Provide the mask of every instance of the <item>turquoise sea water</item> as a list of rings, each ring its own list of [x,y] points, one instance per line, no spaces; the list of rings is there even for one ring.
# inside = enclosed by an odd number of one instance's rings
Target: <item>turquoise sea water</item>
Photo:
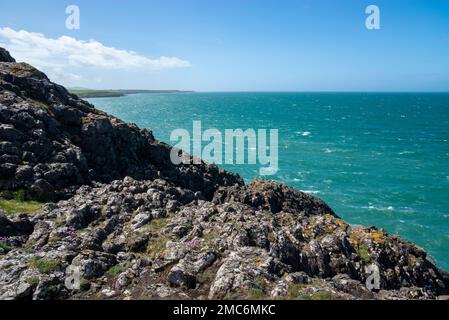
[[[271,178],[317,195],[331,205],[338,215],[350,223],[383,227],[390,233],[397,234],[423,247],[440,266],[449,271],[449,93],[436,94],[340,93],[187,93],[183,94],[139,94],[116,98],[89,99],[96,107],[120,118],[152,130],[158,139],[168,142],[172,129],[183,128],[192,132],[192,120],[201,120],[203,128],[233,129],[262,128],[279,130],[279,171]],[[258,176],[258,167],[247,165],[222,166],[238,173],[245,179],[249,180]]]

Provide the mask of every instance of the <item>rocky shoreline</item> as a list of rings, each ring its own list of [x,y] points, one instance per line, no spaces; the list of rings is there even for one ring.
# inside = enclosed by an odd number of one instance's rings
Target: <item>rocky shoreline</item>
[[[323,201],[282,184],[258,180],[246,185],[239,176],[205,163],[198,165],[173,165],[170,160],[170,146],[156,140],[151,132],[126,123],[99,110],[48,79],[43,73],[24,63],[16,63],[6,50],[0,48],[0,196],[9,200],[19,191],[24,199],[48,203],[34,214],[0,211],[0,299],[436,299],[449,293],[449,276],[430,261],[424,251],[413,244],[373,227],[352,226],[341,220]],[[371,273],[366,271],[373,266],[379,271],[379,288],[371,291],[366,285]],[[67,270],[79,270],[79,288],[67,288]]]

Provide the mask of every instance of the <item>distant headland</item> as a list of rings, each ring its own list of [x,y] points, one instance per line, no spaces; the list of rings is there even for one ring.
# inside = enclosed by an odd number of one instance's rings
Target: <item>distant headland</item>
[[[115,90],[98,90],[90,89],[70,88],[69,91],[70,93],[75,94],[81,98],[92,98],[115,97],[120,97],[131,94],[148,93],[188,93],[194,91],[171,90],[121,90],[123,89]]]

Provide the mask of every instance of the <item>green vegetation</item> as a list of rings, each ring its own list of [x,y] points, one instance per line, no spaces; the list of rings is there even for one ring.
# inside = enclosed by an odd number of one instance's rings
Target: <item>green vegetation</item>
[[[28,240],[19,250],[19,252],[25,253],[32,254],[35,252],[34,247],[36,243],[36,240]]]
[[[367,264],[371,262],[371,258],[369,253],[367,249],[364,245],[359,245],[358,250],[358,252],[363,261]]]
[[[263,290],[259,288],[251,288],[248,292],[248,299],[251,300],[262,300],[267,298]]]
[[[163,218],[161,219],[155,219],[150,222],[147,226],[150,232],[156,233],[158,232],[167,225],[168,221],[168,219],[167,218]]]
[[[39,271],[40,272],[44,274],[48,274],[54,271],[58,271],[63,270],[64,266],[62,262],[57,260],[40,258],[34,258],[29,262],[29,266],[38,269]]]
[[[48,105],[44,103],[39,101],[33,100],[33,103],[41,109],[44,110],[48,110],[49,108],[49,106]]]
[[[40,281],[40,278],[36,276],[32,277],[31,277],[26,280],[29,285],[34,286],[34,287],[38,285]]]
[[[20,213],[33,214],[41,210],[43,205],[44,204],[34,201],[22,201],[14,199],[10,200],[0,198],[0,209],[2,209],[8,213]]]
[[[149,244],[147,248],[147,253],[151,258],[155,258],[158,254],[163,252],[165,250],[167,242],[170,241],[168,237],[161,234],[160,235],[160,231],[166,226],[169,221],[169,218],[164,218],[160,219],[156,219],[152,220],[149,224],[145,226],[152,234],[152,236],[150,239]]]
[[[148,93],[173,93],[186,92],[188,91],[170,90],[102,90],[80,89],[70,89],[69,92],[78,96],[81,98],[89,98],[112,97],[119,97],[124,96],[129,94]]]
[[[34,214],[42,209],[43,203],[35,201],[24,200],[26,199],[25,195],[25,191],[20,190],[15,192],[12,199],[0,198],[0,209],[2,209],[8,213],[19,213]]]
[[[3,241],[0,241],[0,249],[1,247],[4,251],[8,252],[12,250],[12,248]]]
[[[207,243],[211,244],[215,239],[219,237],[219,232],[215,229],[211,229],[213,230],[210,230],[206,233],[203,236],[203,238],[206,242]]]
[[[91,286],[91,285],[90,281],[84,278],[81,278],[80,281],[80,290],[85,291],[89,290]]]
[[[124,263],[120,264],[118,264],[110,268],[107,272],[107,274],[114,277],[117,276],[122,273],[128,269],[128,264]]]
[[[289,285],[287,290],[287,294],[286,298],[290,300],[295,299],[296,299],[301,296],[301,291],[308,286],[304,284],[293,284],[293,283]]]
[[[51,284],[53,285],[49,285],[46,289],[46,297],[52,299],[57,299],[58,297],[59,290],[59,286],[55,285]]]
[[[148,248],[147,247],[147,252],[150,257],[154,259],[158,254],[163,252],[166,248],[167,243],[169,239],[167,237],[159,236],[159,237],[151,239]]]
[[[54,222],[56,227],[60,227],[64,225],[66,221],[66,216],[62,215],[59,216],[53,219],[49,219],[52,220]]]
[[[248,298],[251,300],[262,300],[267,298],[265,293],[266,285],[265,280],[263,276],[258,276],[255,280],[255,287],[251,288],[248,292]]]
[[[87,98],[106,97],[119,97],[124,95],[114,91],[102,90],[69,90],[70,93],[75,94],[81,98]]]

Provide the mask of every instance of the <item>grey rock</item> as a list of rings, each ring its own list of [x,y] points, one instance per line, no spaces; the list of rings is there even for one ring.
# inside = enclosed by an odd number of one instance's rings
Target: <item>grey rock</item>
[[[73,259],[72,264],[75,267],[79,267],[81,276],[87,279],[97,278],[103,275],[109,269],[116,264],[116,260],[115,256],[110,254],[99,252],[88,252],[84,253],[81,253]]]

